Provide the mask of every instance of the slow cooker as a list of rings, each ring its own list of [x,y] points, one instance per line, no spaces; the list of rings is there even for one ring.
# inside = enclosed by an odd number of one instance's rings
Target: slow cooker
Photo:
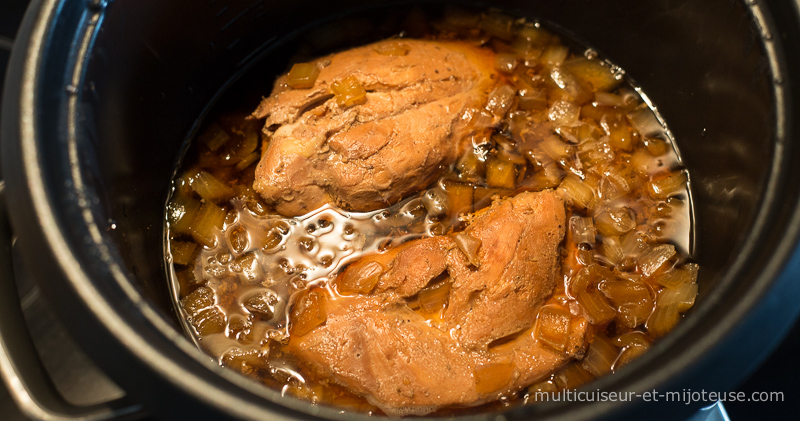
[[[367,419],[365,415],[310,404],[258,385],[220,366],[183,335],[169,296],[163,257],[164,208],[174,167],[188,140],[211,105],[239,77],[274,56],[308,30],[359,14],[407,9],[412,2],[219,0],[201,3],[187,0],[34,0],[21,27],[5,85],[2,120],[3,213],[8,212],[10,226],[3,225],[4,241],[14,235],[25,266],[39,283],[55,311],[88,355],[128,393],[124,399],[83,408],[42,398],[49,393],[46,387],[25,386],[35,370],[28,362],[32,350],[23,334],[17,302],[0,305],[1,366],[41,409],[41,417],[100,419],[151,416],[164,419]],[[800,141],[794,104],[799,98],[800,61],[792,49],[800,42],[800,6],[797,1],[707,0],[530,2],[529,1],[463,2],[481,8],[496,7],[514,14],[546,21],[581,40],[624,68],[657,106],[673,132],[691,177],[694,203],[694,259],[702,266],[698,302],[676,329],[654,345],[651,351],[618,372],[584,387],[593,390],[645,392],[651,390],[732,390],[771,350],[799,314],[800,281],[791,277],[800,270]],[[463,415],[458,419],[529,419],[682,418],[702,404],[630,402],[552,402]],[[2,299],[16,298],[12,285],[4,281]],[[440,2],[417,2],[424,8]],[[5,254],[0,264],[10,266]]]

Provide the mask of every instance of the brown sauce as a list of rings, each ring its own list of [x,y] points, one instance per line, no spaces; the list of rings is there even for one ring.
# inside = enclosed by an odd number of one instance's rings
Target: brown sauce
[[[189,335],[218,362],[273,388],[316,402],[373,413],[381,411],[329,379],[316,378],[282,348],[289,338],[292,309],[298,296],[319,287],[334,295],[338,294],[328,282],[347,265],[366,254],[383,252],[412,239],[457,232],[465,227],[469,214],[490,205],[494,198],[512,196],[520,192],[555,189],[567,199],[569,227],[562,248],[562,282],[547,302],[587,318],[591,324],[585,356],[554,371],[550,376],[511,396],[501,396],[500,404],[532,401],[537,391],[553,392],[577,386],[619,368],[646,350],[675,325],[696,297],[696,265],[686,263],[691,249],[691,204],[685,175],[668,132],[638,90],[626,82],[623,71],[597,58],[594,50],[568,50],[554,32],[495,12],[476,14],[450,12],[441,21],[424,21],[428,39],[458,39],[495,49],[509,95],[498,93],[493,99],[505,109],[501,121],[473,134],[472,147],[436,183],[388,208],[367,212],[352,212],[328,205],[302,216],[289,218],[275,213],[253,190],[255,166],[266,143],[261,122],[248,119],[245,113],[222,111],[211,115],[190,148],[174,180],[174,192],[167,209],[168,262],[175,298]],[[475,109],[468,116],[479,126],[487,111]],[[531,137],[546,122],[554,128],[543,137]]]

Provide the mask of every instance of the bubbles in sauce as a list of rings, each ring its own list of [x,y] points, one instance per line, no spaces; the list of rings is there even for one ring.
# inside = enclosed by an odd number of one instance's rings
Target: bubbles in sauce
[[[687,186],[688,178],[673,147],[671,137],[640,90],[622,83],[623,71],[598,59],[593,49],[574,54],[551,31],[495,12],[480,14],[451,11],[439,22],[411,18],[410,28],[429,27],[428,39],[466,39],[498,51],[497,66],[507,80],[490,98],[485,110],[469,109],[461,117],[488,128],[473,135],[471,147],[438,182],[388,208],[367,212],[351,212],[328,205],[300,217],[286,218],[274,212],[252,189],[255,165],[267,140],[260,132],[263,123],[246,118],[246,114],[226,111],[213,115],[190,148],[174,182],[175,190],[167,209],[169,252],[167,256],[175,298],[189,334],[222,364],[280,390],[309,400],[372,413],[380,410],[328,379],[316,378],[282,350],[289,338],[291,311],[299,296],[316,287],[337,295],[329,281],[348,264],[367,254],[384,252],[412,239],[457,232],[465,227],[471,213],[490,205],[494,198],[512,196],[520,192],[555,189],[569,202],[567,235],[562,247],[562,283],[547,302],[585,317],[592,325],[592,339],[583,359],[568,364],[514,396],[503,396],[498,404],[534,400],[536,393],[575,387],[619,367],[646,351],[654,340],[668,332],[695,300],[697,266],[687,262],[691,247],[691,204]],[[499,123],[480,122],[499,112],[503,117]]]

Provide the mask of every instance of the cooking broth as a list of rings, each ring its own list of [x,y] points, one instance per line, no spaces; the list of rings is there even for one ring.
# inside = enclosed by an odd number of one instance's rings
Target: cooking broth
[[[390,19],[378,28],[384,32],[395,30],[396,36],[444,40],[461,40],[494,49],[503,84],[490,95],[491,108],[467,110],[463,117],[473,125],[472,146],[435,183],[386,208],[359,213],[327,205],[301,216],[287,217],[278,214],[253,189],[255,167],[269,140],[261,130],[265,122],[247,117],[255,107],[217,106],[193,141],[174,179],[174,191],[167,208],[167,258],[176,303],[189,335],[219,363],[276,389],[311,401],[379,414],[381,410],[333,381],[308,372],[294,356],[283,351],[293,324],[308,323],[311,329],[325,322],[296,311],[298,300],[318,292],[334,298],[343,293],[330,281],[359,257],[389,250],[414,239],[458,233],[470,222],[470,215],[497,200],[527,191],[554,189],[566,200],[568,227],[561,249],[561,280],[546,305],[586,319],[591,324],[584,356],[557,369],[547,377],[515,393],[496,396],[499,404],[532,401],[539,391],[550,392],[575,387],[624,366],[672,328],[695,301],[697,265],[688,262],[691,249],[691,204],[686,170],[682,169],[671,135],[643,93],[626,79],[624,72],[587,49],[534,22],[513,18],[495,11],[479,13],[448,10],[440,17],[429,19],[415,9],[403,20]],[[547,343],[552,334],[543,321],[536,338]],[[294,61],[308,60],[315,54],[301,51]],[[554,130],[537,134],[545,123]],[[320,40],[319,49],[331,48]]]

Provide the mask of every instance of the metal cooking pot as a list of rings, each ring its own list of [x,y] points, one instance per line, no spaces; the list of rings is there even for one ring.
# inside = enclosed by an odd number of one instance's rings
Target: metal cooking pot
[[[169,297],[163,259],[164,206],[174,166],[191,131],[220,93],[261,58],[278,56],[302,31],[367,9],[406,8],[401,1],[331,1],[34,0],[23,23],[9,69],[2,115],[2,175],[5,182],[5,205],[26,267],[34,274],[53,307],[90,357],[129,394],[124,401],[77,409],[42,397],[48,389],[26,384],[32,369],[25,336],[15,336],[21,320],[13,302],[0,305],[1,369],[39,404],[42,416],[93,419],[133,416],[142,408],[158,418],[307,419],[315,416],[334,419],[366,418],[282,396],[216,364],[183,335]],[[701,265],[698,302],[674,331],[655,344],[651,351],[615,374],[601,378],[585,388],[611,391],[730,390],[746,377],[771,350],[800,312],[800,283],[789,275],[800,273],[800,137],[794,104],[800,97],[800,57],[789,49],[800,44],[800,14],[797,1],[672,0],[642,2],[637,0],[527,1],[491,1],[491,6],[555,23],[623,67],[650,97],[671,127],[691,175],[695,225],[695,258]],[[463,419],[584,419],[646,414],[648,419],[682,417],[698,408],[678,403],[663,407],[637,400],[633,402],[554,402],[470,415]],[[264,72],[263,79],[270,83],[275,73]],[[16,298],[11,289],[1,299]]]

